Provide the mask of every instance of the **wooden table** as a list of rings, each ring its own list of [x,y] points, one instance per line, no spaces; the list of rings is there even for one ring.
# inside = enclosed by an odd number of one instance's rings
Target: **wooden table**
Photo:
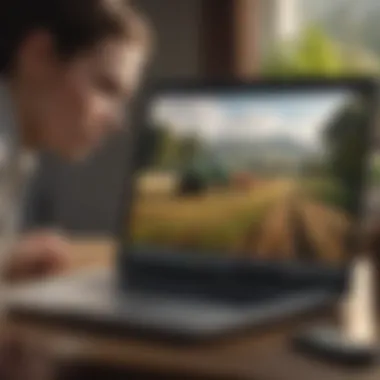
[[[129,371],[151,373],[155,379],[160,375],[164,378],[170,375],[170,379],[234,379],[285,380],[289,379],[322,380],[380,380],[380,366],[373,368],[356,371],[327,364],[301,356],[290,349],[289,338],[292,332],[304,323],[313,323],[323,316],[314,316],[287,322],[275,328],[256,331],[250,334],[219,342],[200,345],[182,346],[166,343],[130,338],[119,339],[81,332],[79,334],[61,326],[41,326],[26,320],[22,322],[8,321],[15,328],[26,329],[51,340],[57,353],[67,360],[79,363],[89,363],[101,367],[125,369]],[[76,240],[73,249],[76,269],[110,266],[112,261],[113,246],[109,241],[102,239],[83,240]]]

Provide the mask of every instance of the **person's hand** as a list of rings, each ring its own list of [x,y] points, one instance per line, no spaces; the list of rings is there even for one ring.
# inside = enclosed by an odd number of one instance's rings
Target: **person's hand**
[[[52,231],[36,231],[28,234],[22,237],[20,241],[16,243],[10,255],[10,260],[5,270],[5,278],[11,281],[23,281],[32,280],[60,273],[68,268],[69,264],[69,255],[70,249],[69,242],[62,235]]]
[[[12,282],[26,281],[60,273],[69,267],[69,257],[70,249],[68,241],[61,235],[52,231],[35,231],[24,236],[15,245],[10,253],[10,260],[5,271],[5,277]],[[0,380],[53,380],[54,358],[49,356],[49,351],[40,339],[32,336],[25,332],[21,333],[7,330],[0,331]]]

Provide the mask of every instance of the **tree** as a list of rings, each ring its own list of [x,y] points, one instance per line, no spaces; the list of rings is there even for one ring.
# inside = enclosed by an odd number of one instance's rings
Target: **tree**
[[[171,168],[177,165],[180,149],[180,144],[177,137],[172,134],[170,126],[160,126],[157,130],[157,144],[155,158],[154,162],[154,166],[160,168]]]
[[[365,98],[356,99],[339,112],[327,126],[325,132],[325,138],[329,153],[329,167],[331,175],[342,184],[347,194],[347,210],[354,212],[357,205],[357,195],[360,190],[361,180],[361,176],[364,165],[365,153],[368,145],[367,134],[364,128],[369,124],[369,120],[371,113],[369,109],[369,105]]]
[[[200,152],[201,148],[201,143],[199,139],[195,136],[187,136],[183,138],[182,138],[179,144],[178,154],[178,158],[180,162],[184,165],[185,165],[194,160]]]

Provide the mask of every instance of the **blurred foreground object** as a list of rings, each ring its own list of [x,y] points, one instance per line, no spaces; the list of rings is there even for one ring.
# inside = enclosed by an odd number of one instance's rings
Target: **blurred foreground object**
[[[24,335],[16,335],[11,332],[2,335],[0,343],[0,380],[53,380],[53,361],[48,352],[47,348],[42,345],[40,341],[34,339],[30,336]]]
[[[344,301],[342,313],[343,321],[342,331],[345,338],[354,345],[376,345],[377,339],[377,324],[375,304],[375,272],[372,259],[369,255],[362,255],[355,258],[352,263],[351,272],[349,279],[349,284],[348,293]]]
[[[378,335],[378,319],[376,307],[376,272],[372,255],[366,251],[354,257],[350,265],[350,271],[348,277],[348,288],[341,302],[341,307],[337,325],[333,324],[311,327],[295,335],[294,340],[295,347],[301,353],[309,354],[316,358],[349,366],[355,365],[362,366],[374,365],[378,360],[380,353]]]

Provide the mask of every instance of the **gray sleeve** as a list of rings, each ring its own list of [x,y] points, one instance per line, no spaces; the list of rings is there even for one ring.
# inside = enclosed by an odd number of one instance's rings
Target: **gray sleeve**
[[[56,224],[56,217],[54,195],[54,187],[48,176],[45,172],[43,167],[37,170],[25,192],[24,202],[22,209],[22,229],[26,230],[38,227],[48,227]]]

